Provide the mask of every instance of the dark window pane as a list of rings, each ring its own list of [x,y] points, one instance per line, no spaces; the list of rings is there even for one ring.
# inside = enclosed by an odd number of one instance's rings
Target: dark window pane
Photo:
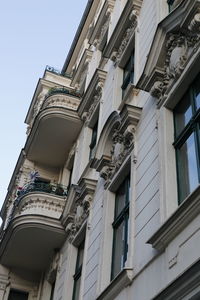
[[[76,266],[76,270],[77,270],[81,267],[83,262],[84,248],[84,244],[80,246],[78,250],[77,261]]]
[[[133,52],[127,62],[124,68],[123,82],[122,87],[122,98],[124,94],[126,89],[130,82],[131,83],[132,83],[134,78],[134,52]]]
[[[55,283],[54,281],[51,287],[51,291],[50,300],[53,300],[55,288]]]
[[[73,300],[78,300],[79,298],[80,288],[81,278],[82,268],[84,252],[84,241],[83,241],[78,248],[77,258],[75,271],[74,278],[73,296]]]
[[[195,83],[195,103],[196,109],[197,111],[200,107],[200,78],[198,78]]]
[[[11,289],[8,299],[9,300],[28,300],[28,296],[29,294],[25,292],[14,290]]]
[[[79,277],[75,282],[74,280],[74,285],[73,296],[73,300],[78,300],[79,298],[80,289],[81,277]]]
[[[198,183],[198,174],[197,163],[195,145],[194,133],[190,135],[190,136],[184,144],[177,150],[178,158],[178,167],[179,187],[180,201],[182,201],[197,187]]]
[[[114,234],[113,253],[113,261],[112,278],[113,278],[121,271],[124,265],[124,250],[125,226],[125,222],[123,221],[119,226],[119,227],[115,229]]]
[[[117,191],[116,195],[115,206],[115,217],[116,217],[121,213],[123,209],[129,201],[129,196],[130,188],[129,177],[127,177],[127,178],[121,185]]]
[[[92,132],[92,136],[90,146],[90,150],[89,159],[93,158],[94,157],[94,153],[96,146],[97,139],[98,123],[98,119],[94,126],[92,130],[93,130]]]
[[[175,116],[175,125],[176,137],[181,132],[188,123],[190,120],[192,116],[192,107],[191,105],[189,93],[188,92],[178,104],[174,110]]]

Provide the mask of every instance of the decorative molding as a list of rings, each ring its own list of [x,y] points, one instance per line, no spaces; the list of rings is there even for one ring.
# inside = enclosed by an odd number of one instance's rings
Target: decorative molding
[[[126,4],[118,22],[110,38],[108,43],[103,52],[104,57],[109,58],[114,61],[114,63],[119,65],[123,67],[125,63],[126,57],[129,56],[134,47],[134,33],[137,26],[137,19],[141,8],[142,2],[141,0],[129,0]]]
[[[171,87],[182,74],[188,62],[191,55],[196,51],[199,46],[200,42],[200,30],[198,35],[191,33],[189,30],[186,34],[182,33],[175,34],[170,32],[167,36],[166,49],[166,57],[164,67],[164,72],[162,80],[155,82],[150,90],[150,94],[154,97],[158,98],[161,101],[166,95]]]
[[[100,176],[105,180],[104,186],[106,189],[112,180],[112,179],[119,169],[134,147],[134,137],[137,124],[140,118],[141,112],[141,108],[131,106],[126,104],[120,114],[120,121],[117,127],[112,130],[111,137],[111,142],[110,155],[104,155],[98,160],[97,160],[95,164],[96,170],[100,172]]]
[[[54,256],[47,273],[46,275],[46,279],[51,285],[56,279],[56,275],[59,270],[60,253],[58,251]]]
[[[199,49],[200,43],[200,2],[196,0],[192,1],[184,1],[180,3],[178,7],[169,14],[158,26],[152,45],[144,71],[136,87],[144,90],[150,92],[150,95],[158,99],[159,106],[165,102],[172,90],[180,85],[181,79],[188,70],[188,66]],[[175,18],[177,22],[174,22]]]
[[[1,274],[0,277],[0,289],[1,291],[5,291],[8,285],[10,284],[8,276],[6,275]]]
[[[73,75],[71,86],[73,86],[77,89],[75,90],[82,90],[85,79],[87,75],[89,62],[90,62],[92,57],[93,51],[89,50],[90,49],[85,49],[85,50],[76,69],[74,70]]]
[[[98,18],[95,24],[91,28],[91,32],[89,38],[89,44],[93,45],[100,50],[102,50],[102,46],[103,42],[104,41],[108,31],[112,12],[115,4],[115,0],[106,0],[102,8]]]
[[[102,92],[107,73],[108,72],[103,71],[99,69],[96,69],[96,70],[87,89],[85,93],[78,109],[78,113],[82,120],[89,124],[92,118],[92,117],[98,106],[102,97]]]
[[[130,21],[130,23],[128,27],[125,31],[122,38],[120,45],[117,50],[114,50],[111,55],[111,60],[117,65],[119,64],[124,53],[134,34],[136,26],[137,26],[137,11],[133,9],[128,17],[128,18]]]
[[[193,193],[188,196],[185,200],[178,208],[154,234],[147,242],[147,243],[152,245],[152,247],[160,251],[164,251],[164,250],[168,245],[179,233],[185,229],[188,225],[200,212],[200,185]]]
[[[62,219],[62,223],[65,228],[66,234],[67,232],[69,242],[72,243],[75,237],[81,228],[88,218],[90,209],[94,194],[97,182],[98,181],[90,179],[84,178],[83,178],[79,181],[78,185],[74,186],[71,187],[71,191],[69,193],[68,201],[62,216],[61,219]]]
[[[131,284],[134,277],[132,268],[124,268],[111,282],[107,287],[96,299],[97,300],[111,300],[115,299],[118,294],[126,287]]]
[[[13,217],[16,217],[22,215],[26,215],[33,214],[42,215],[59,219],[63,211],[65,203],[65,199],[62,197],[45,193],[42,193],[38,191],[39,192],[33,192],[25,195],[15,207],[13,215]]]
[[[76,111],[80,103],[80,100],[76,97],[74,97],[70,95],[59,94],[59,93],[55,95],[52,95],[46,98],[43,104],[42,109],[45,109],[51,107],[60,107]]]

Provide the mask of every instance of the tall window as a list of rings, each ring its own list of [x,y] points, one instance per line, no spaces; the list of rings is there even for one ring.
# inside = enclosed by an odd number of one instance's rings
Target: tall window
[[[128,87],[129,83],[133,83],[134,75],[134,51],[129,58],[124,68],[123,83],[121,89],[122,87],[122,97],[123,97],[127,87]]]
[[[129,175],[123,182],[118,189],[116,193],[115,204],[115,212],[114,221],[112,225],[113,227],[113,244],[112,263],[111,280],[122,270],[125,265],[126,259],[127,261],[128,243],[128,230],[129,208],[129,198],[130,184],[130,180]]]
[[[77,258],[75,271],[74,278],[73,296],[72,300],[77,300],[79,299],[80,289],[81,280],[82,268],[83,261],[84,249],[84,241],[83,241],[78,248]]]
[[[96,147],[97,137],[98,124],[98,120],[97,120],[92,130],[92,136],[90,146],[90,150],[89,159],[92,159],[94,156],[95,151]]]
[[[23,292],[18,290],[11,289],[9,295],[8,300],[28,300],[28,298],[29,294],[27,292]]]
[[[177,162],[178,189],[180,203],[199,185],[200,181],[200,75],[198,77],[186,93],[183,98],[174,109],[175,129],[175,140],[174,145],[176,150]]]

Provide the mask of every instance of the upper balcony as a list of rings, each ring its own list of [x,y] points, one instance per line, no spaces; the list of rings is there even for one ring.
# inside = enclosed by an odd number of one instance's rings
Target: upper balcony
[[[34,162],[49,166],[50,167],[62,167],[73,144],[76,140],[81,128],[82,123],[77,113],[77,109],[80,102],[80,95],[74,91],[74,90],[62,87],[55,87],[50,89],[44,98],[36,116],[35,117],[24,149],[28,159]]]
[[[4,224],[4,229],[1,233],[0,254],[0,261],[4,266],[11,267],[12,269],[17,271],[19,269],[33,273],[43,271],[47,268],[54,254],[55,250],[60,248],[65,238],[65,231],[60,221],[60,217],[63,211],[66,198],[67,190],[64,186],[41,182],[31,182],[20,190],[16,199],[15,199],[13,207],[8,218],[7,224]]]

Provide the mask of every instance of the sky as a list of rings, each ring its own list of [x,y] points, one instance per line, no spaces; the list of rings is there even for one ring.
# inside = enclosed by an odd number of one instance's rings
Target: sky
[[[0,1],[0,83],[1,87],[0,100],[0,146],[0,208],[5,198],[8,185],[21,150],[25,144],[26,136],[26,126],[24,122],[27,112],[39,78],[43,76],[46,65],[49,65],[57,69],[62,69],[65,60],[87,2],[87,0],[17,0]]]

